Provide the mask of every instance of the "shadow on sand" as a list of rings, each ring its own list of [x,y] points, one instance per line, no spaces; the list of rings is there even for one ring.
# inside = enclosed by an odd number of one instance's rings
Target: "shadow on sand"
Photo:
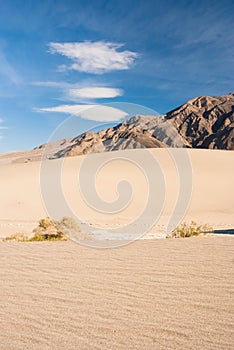
[[[234,229],[222,229],[218,230],[214,230],[214,232],[212,233],[217,234],[225,234],[234,235]]]

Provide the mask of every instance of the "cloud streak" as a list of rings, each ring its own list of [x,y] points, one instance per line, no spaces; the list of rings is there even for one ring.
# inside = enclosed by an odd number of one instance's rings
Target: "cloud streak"
[[[0,125],[0,130],[7,129],[9,129],[5,126]],[[4,120],[0,118],[0,123],[3,123],[4,121]]]
[[[86,87],[84,88],[77,89],[75,88],[69,89],[68,94],[71,98],[94,99],[107,98],[114,98],[123,95],[123,91],[121,89],[104,87]]]
[[[130,68],[138,56],[138,53],[131,51],[126,50],[120,51],[120,49],[125,45],[118,43],[118,44],[110,42],[97,41],[97,42],[86,41],[84,42],[62,43],[57,43],[51,42],[49,45],[50,52],[54,54],[60,54],[72,60],[74,62],[70,65],[64,65],[60,66],[60,70],[74,70],[87,73],[97,74],[101,74],[113,71],[120,70],[126,70]]]
[[[4,136],[2,135],[1,131],[7,129],[9,129],[5,126],[0,125],[0,140],[2,140]],[[0,124],[4,122],[4,120],[0,118]]]
[[[9,62],[3,52],[0,49],[0,75],[5,76],[9,82],[15,85],[19,85],[21,82],[21,78],[14,68]]]
[[[98,84],[99,85],[95,85],[95,82],[87,82],[87,81],[76,83],[58,82],[47,81],[43,82],[33,82],[32,85],[36,86],[40,86],[49,88],[53,88],[61,90],[64,94],[62,99],[72,101],[77,101],[85,103],[90,102],[97,99],[105,99],[118,97],[123,95],[124,91],[121,89]]]
[[[62,105],[53,107],[45,108],[40,108],[36,110],[39,112],[47,112],[62,113],[67,114],[72,116],[76,116],[84,119],[96,121],[101,122],[107,122],[118,121],[129,115],[127,113],[119,109],[108,106],[98,105],[86,105],[76,104],[74,105]]]

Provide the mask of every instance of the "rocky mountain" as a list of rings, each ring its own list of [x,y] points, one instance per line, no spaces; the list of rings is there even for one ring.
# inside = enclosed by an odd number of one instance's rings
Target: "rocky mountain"
[[[138,115],[127,120],[114,127],[98,132],[87,132],[71,140],[67,146],[50,156],[53,158],[66,156],[71,156],[97,152],[141,148],[176,147],[202,148],[234,150],[234,94],[229,94],[224,96],[216,97],[201,96],[193,99],[176,109],[162,116],[142,116]]]
[[[152,120],[153,119],[157,120],[157,118],[136,116],[116,126],[117,127],[110,128],[97,132],[86,132],[71,140],[68,145],[54,154],[52,158],[62,157],[66,155],[71,156],[108,151],[142,148],[163,148],[168,146],[164,142],[154,136],[150,129],[149,131],[145,124],[146,119]],[[143,119],[145,123],[142,123]]]
[[[58,158],[66,156],[73,156],[108,151],[143,148],[181,147],[219,149],[234,150],[234,93],[218,97],[201,96],[193,99],[181,106],[161,116],[143,116],[137,115],[121,123],[114,127],[97,132],[86,132],[72,139],[70,138],[47,144],[42,145],[31,151],[20,152],[12,154],[10,157],[14,162],[25,162],[40,159],[43,153],[46,153],[46,157],[50,159]],[[1,155],[0,161],[8,159],[10,155]]]
[[[172,123],[175,128],[176,128],[183,139],[186,142],[193,148],[198,148],[221,149],[234,150],[234,94],[232,93],[227,95],[218,97],[211,97],[203,96],[195,98],[178,108],[166,114],[165,118]]]

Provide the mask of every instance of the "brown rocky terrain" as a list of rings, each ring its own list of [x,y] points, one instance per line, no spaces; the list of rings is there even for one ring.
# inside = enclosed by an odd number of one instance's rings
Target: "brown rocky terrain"
[[[234,94],[232,93],[227,95],[218,97],[211,97],[203,96],[195,98],[178,108],[166,114],[165,118],[170,121],[180,134],[185,141],[188,142],[191,147],[196,148],[223,149],[230,150],[234,150]]]
[[[144,148],[180,147],[234,150],[234,93],[230,94],[218,97],[201,96],[193,99],[181,106],[161,116],[143,116],[137,115],[121,123],[114,127],[97,132],[86,132],[72,139],[70,138],[42,145],[30,151],[20,152],[4,155],[0,155],[0,162],[26,162],[40,159],[44,153],[46,158],[52,159],[67,156],[72,156],[118,150]]]
[[[99,132],[87,132],[73,139],[68,146],[57,152],[51,157],[55,158],[60,157],[65,155],[70,156],[107,151],[142,148],[184,147],[195,148],[223,149],[230,150],[234,150],[234,93],[229,95],[218,97],[210,97],[204,96],[195,98],[178,108],[162,116],[136,116],[119,124],[115,127],[106,129]]]

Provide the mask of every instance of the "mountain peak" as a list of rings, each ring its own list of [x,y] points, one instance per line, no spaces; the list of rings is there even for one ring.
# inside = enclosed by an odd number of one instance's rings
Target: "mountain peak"
[[[234,150],[234,94],[230,92],[230,94],[218,97],[202,96],[194,98],[183,105],[165,115],[166,119],[170,120],[173,125],[177,128],[182,138],[188,142],[192,148],[204,148],[225,149]]]
[[[44,151],[46,152],[46,157],[50,159],[58,158],[66,156],[73,156],[99,152],[119,150],[141,148],[183,147],[234,150],[234,92],[223,96],[201,96],[191,99],[183,105],[161,116],[148,116],[136,115],[111,128],[105,129],[98,132],[86,132],[72,139],[66,139],[47,144],[42,145],[31,151],[20,152],[12,154],[12,161],[19,162],[26,162],[40,159]],[[0,161],[6,161],[11,155],[1,155]]]

